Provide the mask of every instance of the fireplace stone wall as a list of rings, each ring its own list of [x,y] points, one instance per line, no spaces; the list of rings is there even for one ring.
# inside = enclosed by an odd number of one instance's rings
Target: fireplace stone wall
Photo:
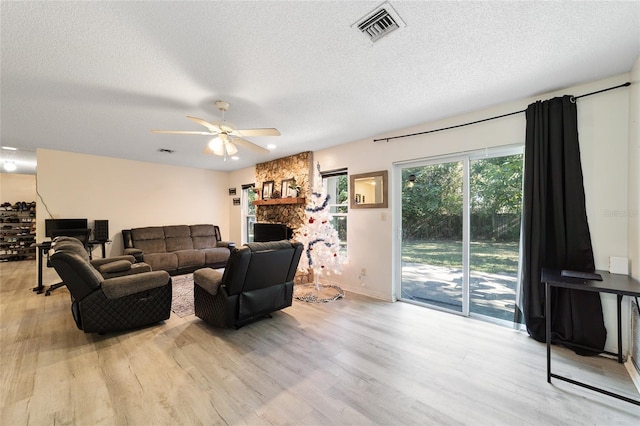
[[[295,178],[297,183],[300,187],[299,197],[308,198],[310,191],[310,181],[312,174],[312,152],[309,151],[286,157],[263,163],[256,164],[255,168],[256,180],[256,188],[261,191],[263,182],[270,181],[274,181],[274,190],[281,191],[282,183],[283,180]],[[276,205],[256,205],[256,218],[258,222],[277,223],[284,223],[295,231],[302,225],[305,219],[305,208],[306,204],[280,204]]]

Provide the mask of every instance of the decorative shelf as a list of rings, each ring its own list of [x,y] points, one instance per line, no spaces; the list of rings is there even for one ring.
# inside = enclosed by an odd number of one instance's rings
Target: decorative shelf
[[[298,197],[296,198],[281,198],[265,200],[257,200],[253,201],[253,205],[259,206],[272,205],[282,205],[301,204],[305,204],[305,197]]]

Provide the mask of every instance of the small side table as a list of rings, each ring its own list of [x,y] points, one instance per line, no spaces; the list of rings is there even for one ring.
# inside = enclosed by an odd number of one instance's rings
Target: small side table
[[[640,297],[640,282],[628,276],[615,274],[599,270],[595,272],[602,276],[602,281],[573,278],[561,276],[561,270],[544,268],[542,271],[541,280],[545,285],[545,305],[547,360],[547,382],[551,383],[551,377],[576,385],[640,406],[640,401],[594,386],[558,375],[551,372],[551,291],[552,287],[594,292],[616,294],[617,298],[617,329],[618,351],[616,355],[619,363],[623,362],[622,348],[621,305],[623,295]]]

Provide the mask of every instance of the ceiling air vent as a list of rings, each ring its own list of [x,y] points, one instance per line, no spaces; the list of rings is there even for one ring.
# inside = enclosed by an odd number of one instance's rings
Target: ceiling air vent
[[[371,42],[375,42],[386,35],[399,28],[405,26],[405,24],[388,2],[385,2],[351,26],[355,27],[365,35],[366,35]]]

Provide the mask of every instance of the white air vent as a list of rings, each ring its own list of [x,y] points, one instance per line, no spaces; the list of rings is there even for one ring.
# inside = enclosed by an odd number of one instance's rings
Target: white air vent
[[[352,25],[365,35],[371,42],[375,42],[395,30],[406,25],[388,2],[385,2],[368,14]]]

